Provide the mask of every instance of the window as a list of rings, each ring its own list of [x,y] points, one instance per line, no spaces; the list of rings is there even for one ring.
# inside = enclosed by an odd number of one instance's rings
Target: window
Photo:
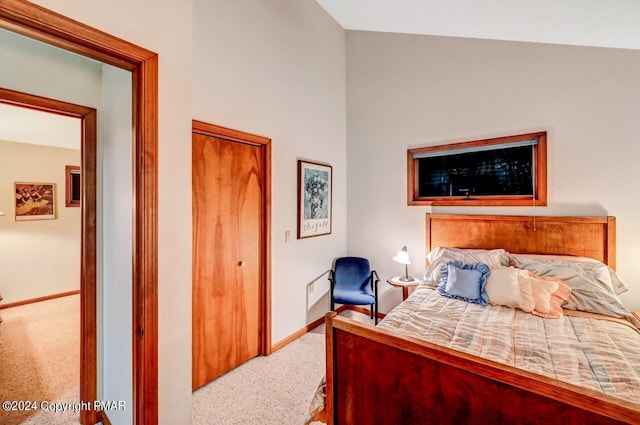
[[[408,205],[490,206],[539,205],[546,205],[546,132],[540,132],[506,137],[420,148],[408,150]]]
[[[79,166],[71,166],[67,165],[65,168],[65,184],[66,188],[65,193],[65,207],[80,207],[81,199],[81,188],[80,181],[81,175]]]

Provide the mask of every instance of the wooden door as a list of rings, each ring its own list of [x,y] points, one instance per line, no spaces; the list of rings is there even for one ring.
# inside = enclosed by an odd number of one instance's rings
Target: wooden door
[[[193,133],[192,140],[193,242],[193,310],[192,385],[195,389],[236,367],[259,354],[260,346],[260,296],[262,261],[261,254],[264,234],[263,223],[264,206],[263,197],[263,152],[259,146],[230,141],[201,134]]]

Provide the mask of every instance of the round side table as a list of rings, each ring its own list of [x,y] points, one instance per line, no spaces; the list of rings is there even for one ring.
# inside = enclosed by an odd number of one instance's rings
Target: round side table
[[[417,287],[421,283],[419,279],[415,278],[411,281],[407,282],[400,280],[401,276],[394,276],[396,277],[391,277],[386,280],[391,286],[402,288],[403,301],[407,299],[408,295],[408,289],[413,287]]]

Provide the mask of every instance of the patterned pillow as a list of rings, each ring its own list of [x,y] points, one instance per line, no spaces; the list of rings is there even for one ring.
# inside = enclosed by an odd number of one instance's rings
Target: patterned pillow
[[[451,261],[442,265],[441,278],[437,290],[441,295],[483,305],[487,305],[488,301],[488,296],[485,288],[488,276],[491,272],[490,268],[484,263],[466,264],[459,261]]]
[[[620,318],[624,318],[640,328],[640,323],[622,303],[616,292],[607,266],[602,263],[587,261],[577,262],[553,260],[539,260],[523,256],[512,255],[511,259],[515,267],[531,271],[537,275],[557,278],[565,282],[571,289],[571,294],[562,306],[566,309],[590,312]]]
[[[463,263],[471,264],[480,262],[486,264],[490,269],[501,267],[505,267],[509,265],[509,254],[503,249],[494,249],[490,250],[480,249],[465,249],[441,247],[435,247],[427,256],[430,265],[424,275],[424,283],[429,285],[436,286],[440,279],[441,269],[442,265],[450,261],[459,261]]]
[[[510,254],[511,257],[523,257],[543,261],[560,261],[578,263],[586,262],[591,264],[585,264],[586,267],[596,269],[601,268],[605,268],[608,270],[613,288],[616,294],[618,295],[629,290],[626,285],[614,270],[605,264],[595,259],[586,257],[563,255],[524,254]]]

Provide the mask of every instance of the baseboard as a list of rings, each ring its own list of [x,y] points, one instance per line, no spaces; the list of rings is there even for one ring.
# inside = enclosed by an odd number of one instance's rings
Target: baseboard
[[[44,301],[57,298],[79,294],[81,290],[76,290],[55,294],[34,298],[15,302],[7,303],[0,304],[0,310],[3,309],[19,306],[32,303]]]
[[[292,342],[299,338],[303,335],[321,325],[325,322],[324,316],[320,318],[282,340],[272,346],[272,354]],[[336,310],[338,314],[348,308],[345,306],[341,306]]]
[[[313,323],[302,329],[294,333],[282,340],[272,346],[270,355],[279,350],[300,337],[305,334],[311,329],[308,328],[317,322],[313,322]],[[324,321],[324,317],[322,320]]]
[[[282,348],[299,338],[308,332],[323,324],[326,318],[322,317],[280,341],[272,346],[271,353],[272,354]],[[370,315],[370,310],[364,307],[347,305],[342,305],[335,310],[339,314],[345,310],[352,310],[363,314]],[[385,317],[385,313],[378,313],[378,318],[381,319]]]

